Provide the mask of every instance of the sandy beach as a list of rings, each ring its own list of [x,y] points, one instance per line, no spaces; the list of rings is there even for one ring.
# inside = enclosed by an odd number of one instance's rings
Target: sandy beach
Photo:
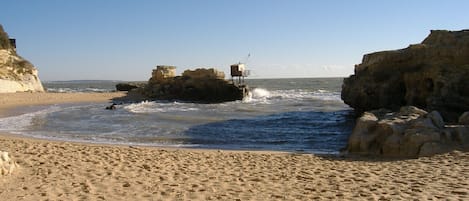
[[[20,167],[10,175],[0,177],[0,200],[316,200],[443,200],[469,200],[469,152],[456,152],[425,158],[400,160],[343,156],[320,156],[309,154],[270,152],[210,150],[178,149],[171,148],[120,146],[63,142],[34,139],[3,133],[0,137],[0,151],[7,151]],[[15,94],[0,94],[0,117],[10,115],[13,108],[38,105],[85,102],[107,102],[113,98],[125,96],[125,93],[79,93],[75,94],[43,93],[19,93]]]

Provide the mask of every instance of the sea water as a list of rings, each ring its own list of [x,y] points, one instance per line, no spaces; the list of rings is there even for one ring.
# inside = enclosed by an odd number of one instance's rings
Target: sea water
[[[41,138],[75,141],[133,145],[184,147],[239,150],[266,150],[317,153],[336,153],[345,146],[353,125],[353,112],[340,98],[342,78],[305,78],[301,79],[252,79],[246,81],[251,88],[251,94],[243,100],[214,104],[200,104],[178,101],[163,101],[128,103],[117,105],[117,110],[104,110],[110,104],[69,104],[49,106],[27,114],[0,119],[0,130],[18,134]],[[73,82],[63,82],[43,83],[48,91],[69,93],[88,92],[104,92],[114,90],[115,82],[105,81],[77,81]]]

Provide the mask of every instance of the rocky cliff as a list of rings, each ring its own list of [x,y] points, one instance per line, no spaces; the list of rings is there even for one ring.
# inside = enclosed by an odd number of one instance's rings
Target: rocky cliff
[[[383,108],[396,110],[405,105],[412,105],[429,111],[438,110],[445,120],[451,122],[456,122],[458,117],[465,111],[469,111],[469,30],[455,31],[447,31],[437,30],[432,32],[421,44],[411,45],[404,49],[372,53],[364,56],[361,64],[355,65],[355,74],[345,79],[342,88],[342,100],[359,112]]]
[[[38,73],[37,69],[28,61],[24,59],[16,53],[16,49],[10,42],[10,40],[6,32],[4,32],[3,28],[0,24],[0,93],[22,92],[26,91],[41,92],[45,91],[40,80],[39,81]]]

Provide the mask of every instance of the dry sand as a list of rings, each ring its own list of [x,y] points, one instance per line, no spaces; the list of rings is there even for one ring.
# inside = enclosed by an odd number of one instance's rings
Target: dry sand
[[[388,160],[373,158],[333,157],[288,153],[176,149],[103,145],[47,141],[0,134],[0,150],[9,152],[21,167],[11,175],[0,177],[0,200],[312,200],[316,199],[333,200],[443,200],[469,200],[469,153],[459,152],[417,159],[397,160]],[[71,94],[29,94],[30,100],[22,100],[22,103],[34,102],[38,96],[52,96],[63,102],[75,102]],[[95,101],[107,101],[113,95],[95,94],[87,94]],[[60,96],[69,96],[68,101],[64,101]],[[2,104],[10,99],[1,97]],[[105,96],[100,99],[95,96]],[[16,105],[7,103],[11,107]]]

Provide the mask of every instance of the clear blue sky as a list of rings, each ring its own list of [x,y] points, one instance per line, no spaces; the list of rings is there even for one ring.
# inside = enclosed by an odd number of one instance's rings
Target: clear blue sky
[[[369,0],[223,0],[75,0],[16,0],[1,2],[0,22],[11,37],[17,38],[17,52],[33,63],[39,70],[40,79],[46,80],[104,79],[111,80],[146,80],[150,77],[152,69],[159,64],[176,65],[179,73],[186,69],[198,67],[214,67],[228,72],[230,64],[245,60],[247,54],[251,54],[248,64],[255,78],[298,77],[318,77],[347,76],[353,73],[354,64],[360,63],[363,55],[375,51],[404,48],[411,44],[420,43],[432,29],[460,30],[469,28],[469,0],[391,0],[387,1]]]

